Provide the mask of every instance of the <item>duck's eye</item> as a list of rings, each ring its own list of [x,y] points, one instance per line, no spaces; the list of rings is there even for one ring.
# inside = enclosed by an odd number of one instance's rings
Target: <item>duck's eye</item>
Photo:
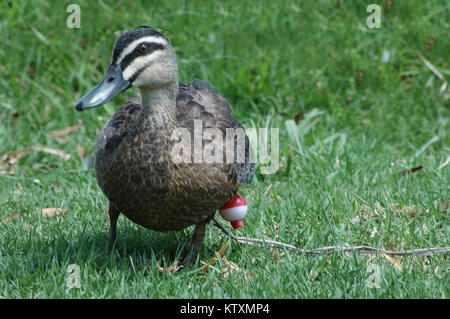
[[[148,53],[149,49],[150,48],[148,44],[143,43],[139,45],[137,50],[140,54],[144,54]]]

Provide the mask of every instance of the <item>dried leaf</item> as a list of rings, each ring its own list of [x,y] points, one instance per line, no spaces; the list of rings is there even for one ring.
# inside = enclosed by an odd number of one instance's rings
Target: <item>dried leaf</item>
[[[271,248],[270,250],[271,254],[276,260],[280,260],[280,262],[282,262],[285,260],[282,258],[285,254],[285,252],[281,251],[280,250],[275,248]]]
[[[393,204],[392,207],[393,212],[396,213],[405,214],[405,213],[410,215],[412,217],[421,216],[427,213],[428,213],[429,210],[427,209],[423,210],[419,209],[415,206],[414,205],[410,206],[406,206],[399,208],[397,208],[396,204]]]
[[[219,252],[218,250],[220,256],[223,256],[227,250],[230,244],[230,240],[228,240],[225,245],[221,248],[219,250]]]
[[[215,264],[218,260],[217,254],[214,254],[212,258],[208,261],[210,262],[201,262],[205,264],[205,265],[202,269],[203,273],[204,272],[208,271],[209,267],[209,265]],[[228,240],[224,246],[219,249],[218,253],[221,258],[224,255],[230,244],[230,240]]]
[[[87,151],[82,147],[79,145],[76,146],[77,153],[81,160],[82,159],[86,156]]]
[[[48,168],[46,166],[42,165],[40,166],[39,166],[35,168],[33,168],[33,171],[34,173],[38,173],[42,171],[48,171]]]
[[[393,258],[391,256],[384,254],[382,254],[389,262],[395,266],[398,270],[403,271],[403,266]]]
[[[43,208],[42,211],[42,215],[46,217],[52,217],[60,215],[63,211],[64,212],[70,211],[68,209],[56,208]]]
[[[108,207],[103,205],[103,209],[105,213],[106,217],[109,223],[110,219],[109,213],[109,209]]]
[[[40,166],[33,167],[33,171],[36,173],[38,173],[42,171],[48,171],[50,169],[54,169],[58,167],[57,165],[53,164],[47,164],[47,166],[45,165],[38,165]]]
[[[2,219],[3,223],[4,223],[12,219],[18,218],[20,215],[20,213],[14,213],[16,214],[12,214],[7,216],[3,218]]]
[[[428,212],[429,211],[428,209],[422,210],[416,210],[418,209],[411,211],[410,216],[411,214],[411,217],[421,216]]]
[[[164,268],[159,265],[159,261],[156,266],[159,272],[163,272],[170,273],[176,272],[182,267],[180,266],[179,265],[179,261],[177,260],[175,260],[170,266],[164,269]]]
[[[426,214],[430,212],[428,208],[424,209],[419,209],[415,206],[414,205],[410,206],[406,206],[401,208],[397,208],[395,204],[393,204],[392,207],[393,212],[398,213],[406,213],[410,214],[411,217],[421,216]],[[441,213],[442,212],[446,211],[449,206],[450,208],[450,200],[439,204],[438,209]]]
[[[225,279],[229,276],[228,275],[234,272],[240,272],[241,270],[234,262],[227,260],[228,259],[224,256],[222,256],[221,259],[225,267],[222,271],[221,273],[224,279]]]
[[[179,265],[179,261],[177,260],[175,260],[166,270],[167,273],[176,272],[181,268]]]
[[[442,212],[446,211],[448,207],[449,209],[450,205],[450,200],[449,200],[445,202],[440,204],[439,207],[439,211]]]
[[[63,158],[65,160],[67,160],[71,158],[71,155],[68,154],[63,152],[63,151],[46,147],[38,147],[32,146],[31,149],[38,151],[40,151],[55,155],[56,155]]]
[[[54,132],[50,132],[50,136],[51,135],[61,142],[63,142],[63,143],[67,141],[67,137],[66,139],[65,136],[79,129],[83,126],[84,126],[84,123],[78,123],[78,124],[71,126],[59,131]]]
[[[13,167],[8,167],[10,168],[2,169],[0,171],[0,175],[11,175],[11,176],[15,174],[15,171]]]
[[[422,167],[424,166],[416,166],[418,167],[414,167],[410,169],[403,170],[403,171],[399,173],[399,175],[403,175],[403,176],[407,175],[411,173],[414,173],[424,168]]]
[[[19,160],[19,159],[23,158],[27,156],[29,151],[27,148],[26,150],[20,151],[11,151],[4,154],[0,160],[2,164],[11,166],[16,164]]]

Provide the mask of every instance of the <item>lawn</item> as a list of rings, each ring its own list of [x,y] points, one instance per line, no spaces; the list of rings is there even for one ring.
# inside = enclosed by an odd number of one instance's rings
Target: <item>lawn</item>
[[[439,1],[312,1],[134,1],[127,5],[116,1],[2,1],[0,9],[0,298],[448,298],[450,293],[449,254],[392,258],[355,252],[316,256],[302,255],[292,251],[232,243],[223,260],[202,271],[203,266],[228,240],[218,228],[210,226],[195,266],[178,272],[169,272],[171,263],[184,254],[193,227],[179,232],[160,233],[142,228],[121,216],[118,225],[118,240],[124,256],[106,253],[109,225],[105,215],[106,199],[99,188],[89,159],[94,152],[97,135],[106,121],[136,90],[129,90],[101,107],[78,114],[74,103],[99,82],[107,68],[117,34],[144,24],[159,29],[170,39],[178,58],[181,82],[197,78],[206,80],[231,103],[236,118],[247,128],[279,128],[279,169],[272,174],[263,174],[258,163],[253,183],[240,189],[250,205],[245,227],[235,232],[240,236],[274,239],[303,248],[311,249],[326,246],[365,245],[394,250],[450,246],[450,163],[446,165],[450,152],[450,90],[442,85],[450,76],[450,1]],[[381,5],[381,28],[368,29],[366,6],[373,2]],[[73,2],[81,7],[81,28],[68,28],[66,7]],[[71,275],[69,264],[80,270],[80,287],[70,288]],[[445,81],[435,75],[425,59],[436,68]],[[62,208],[55,216],[43,216],[56,211],[45,208]]]

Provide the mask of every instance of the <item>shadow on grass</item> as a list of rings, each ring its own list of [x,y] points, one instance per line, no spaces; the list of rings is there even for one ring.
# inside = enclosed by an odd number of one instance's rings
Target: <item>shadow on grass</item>
[[[29,257],[35,259],[35,263],[41,263],[43,256],[51,256],[61,266],[72,264],[89,264],[93,267],[98,269],[138,271],[159,265],[167,266],[177,259],[181,260],[184,255],[192,233],[193,226],[183,231],[159,232],[151,230],[127,222],[122,224],[118,227],[116,247],[110,254],[108,250],[109,231],[98,228],[76,234],[72,232],[61,234],[43,245],[35,243],[33,250]]]

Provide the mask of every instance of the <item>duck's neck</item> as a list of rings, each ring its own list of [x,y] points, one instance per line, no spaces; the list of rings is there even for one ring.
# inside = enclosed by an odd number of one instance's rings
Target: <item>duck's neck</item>
[[[176,99],[178,91],[178,81],[173,81],[173,82],[165,86],[158,88],[152,88],[142,87],[140,88],[142,99],[143,112],[144,117],[156,115],[168,115],[175,116],[176,112]]]

